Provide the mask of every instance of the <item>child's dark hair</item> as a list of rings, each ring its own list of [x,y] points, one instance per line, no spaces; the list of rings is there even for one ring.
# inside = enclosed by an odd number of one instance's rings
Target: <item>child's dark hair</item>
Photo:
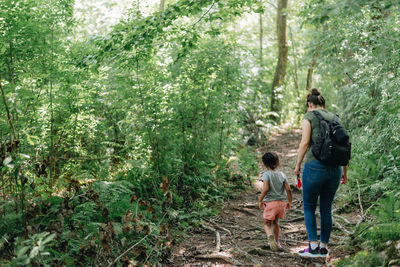
[[[314,88],[313,88],[309,94],[307,96],[307,103],[311,103],[317,106],[321,106],[325,108],[325,100],[324,98],[318,89]]]
[[[277,167],[279,163],[279,159],[278,155],[274,152],[268,152],[264,154],[262,158],[263,164],[267,167],[273,170]]]

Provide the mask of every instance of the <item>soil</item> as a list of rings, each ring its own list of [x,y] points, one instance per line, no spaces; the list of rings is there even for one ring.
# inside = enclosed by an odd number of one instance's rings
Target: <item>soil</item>
[[[275,253],[270,249],[263,227],[262,211],[258,207],[257,200],[262,188],[262,182],[254,176],[251,189],[240,194],[237,198],[228,200],[221,209],[219,215],[209,219],[204,219],[203,227],[191,230],[183,242],[172,249],[172,255],[168,266],[199,266],[203,267],[226,266],[331,266],[334,260],[343,256],[343,252],[338,249],[338,244],[343,243],[344,233],[334,228],[331,239],[331,249],[330,256],[325,259],[316,259],[302,258],[295,253],[308,246],[303,216],[301,191],[295,187],[296,178],[293,172],[297,155],[297,148],[301,138],[301,132],[297,130],[282,130],[271,137],[266,146],[257,150],[261,156],[265,151],[274,151],[279,155],[281,164],[279,169],[286,174],[291,185],[293,196],[293,206],[280,221],[281,232],[280,239],[283,249]],[[342,215],[347,218],[356,217],[358,214]],[[220,247],[216,240],[220,239]],[[262,168],[260,163],[260,173]]]

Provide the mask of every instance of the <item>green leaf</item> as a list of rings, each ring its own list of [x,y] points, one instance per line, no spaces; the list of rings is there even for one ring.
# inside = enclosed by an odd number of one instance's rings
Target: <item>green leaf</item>
[[[39,254],[39,246],[34,246],[29,255],[29,258],[33,259],[34,258]]]
[[[48,236],[43,240],[43,244],[45,244],[51,241],[55,238],[56,234],[54,233],[52,234],[51,234]]]
[[[3,165],[8,166],[9,164],[12,160],[12,158],[10,157],[8,157],[3,160]]]
[[[25,254],[29,249],[29,248],[30,247],[26,246],[18,250],[17,254],[17,258],[22,258],[23,254],[24,256]]]

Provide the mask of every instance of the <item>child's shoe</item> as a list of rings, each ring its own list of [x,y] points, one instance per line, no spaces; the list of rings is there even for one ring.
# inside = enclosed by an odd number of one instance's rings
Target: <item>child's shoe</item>
[[[305,249],[298,252],[299,255],[303,257],[322,257],[320,253],[320,249],[319,246],[314,249],[312,249],[310,244],[309,243],[309,247]],[[323,257],[325,257],[324,255]]]
[[[272,251],[278,251],[278,245],[275,240],[273,235],[272,235],[268,237],[269,244]]]

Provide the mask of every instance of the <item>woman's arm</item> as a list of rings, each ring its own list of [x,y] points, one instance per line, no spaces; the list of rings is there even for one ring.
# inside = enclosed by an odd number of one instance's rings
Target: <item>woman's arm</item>
[[[302,122],[302,137],[298,150],[298,155],[297,160],[296,167],[294,171],[296,175],[300,175],[301,164],[308,149],[311,137],[311,125],[309,121],[304,119]]]
[[[262,209],[263,209],[263,200],[265,196],[269,190],[269,185],[268,181],[263,181],[263,188],[261,193],[259,197],[259,208]]]

